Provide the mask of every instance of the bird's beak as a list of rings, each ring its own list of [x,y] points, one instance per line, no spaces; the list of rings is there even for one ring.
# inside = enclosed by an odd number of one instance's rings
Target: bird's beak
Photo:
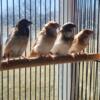
[[[30,20],[29,22],[29,25],[33,24]]]
[[[74,25],[73,23],[73,28],[76,27],[75,23]]]

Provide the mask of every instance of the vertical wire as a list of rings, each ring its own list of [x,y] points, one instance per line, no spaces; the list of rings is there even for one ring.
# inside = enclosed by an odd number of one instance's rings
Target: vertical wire
[[[70,100],[72,100],[73,96],[72,98],[73,95],[72,92],[73,94],[72,90],[73,84],[72,86],[73,76],[73,66],[71,66],[71,87],[70,96]]]
[[[44,100],[46,100],[46,64],[44,67]],[[46,0],[45,1],[45,24],[46,22],[46,18],[47,20],[46,16],[47,18],[46,13]]]
[[[50,6],[49,7],[49,12],[50,10],[49,14],[50,12],[49,20],[51,20],[51,0],[49,0]]]
[[[20,9],[21,11],[20,4],[20,0],[18,0],[19,9],[18,13],[19,11],[19,20],[21,16]]]
[[[46,22],[46,18],[47,20],[46,16],[47,18],[46,13],[46,0],[45,1],[45,24]]]
[[[26,20],[26,0],[24,0],[24,16]],[[27,75],[26,71],[26,67],[25,70],[25,99],[26,97],[26,73]],[[26,54],[26,49],[25,52],[25,57],[27,53]]]
[[[13,71],[13,100],[15,100],[15,68]],[[14,0],[13,1],[13,27],[15,24],[15,5]]]
[[[44,67],[44,100],[46,100],[46,64]]]
[[[82,64],[82,82],[81,95],[81,100],[83,100],[83,99],[84,87],[83,89],[84,85],[84,74],[85,68],[84,70],[85,66],[84,68],[84,61]],[[83,15],[84,16],[83,19],[83,28],[85,28],[86,22],[86,1],[84,0],[83,4],[84,2],[84,6]]]
[[[35,67],[35,100],[37,100],[37,67]]]
[[[82,79],[81,83],[82,81],[81,92],[81,100],[83,100],[83,93],[84,89],[83,91],[84,78],[84,62],[82,62]],[[83,29],[85,26],[86,15],[85,16],[84,14],[87,14],[86,13],[86,1],[84,0],[84,5],[83,15],[84,15],[83,20]]]
[[[73,81],[74,81],[74,85],[73,83],[72,88],[74,88],[74,90],[72,91],[75,91],[71,93],[73,93],[73,98],[76,100],[77,96],[77,89],[78,91],[77,86],[78,84],[77,83],[78,79],[77,81],[78,77],[77,79],[78,75],[77,77],[78,65],[80,63],[76,63],[71,66],[75,67],[73,69],[74,71],[73,72],[75,71],[75,73],[73,73],[73,78],[72,82]],[[81,9],[79,7],[80,7],[80,2],[79,1],[75,2],[77,3],[76,7],[77,5],[77,10],[79,10],[80,9],[80,11],[78,15],[77,13],[78,18],[81,19],[79,17],[81,16],[79,16],[81,13]],[[79,22],[81,21],[77,19],[78,27],[80,23]]]
[[[54,73],[53,71],[54,75],[53,84],[53,100],[55,100],[55,63],[54,65]]]
[[[81,9],[82,10],[79,5],[79,1],[77,0],[75,3],[75,0],[74,1],[75,5],[74,3],[75,8],[74,6],[75,11],[74,9],[74,14],[75,18],[74,19],[76,24],[78,25],[78,21],[79,23],[80,19],[79,17],[79,22],[78,19],[79,15],[78,17],[79,8],[80,8],[80,14],[82,12]],[[77,93],[78,91],[77,96],[77,100],[79,97],[79,91],[80,87],[79,89],[80,79],[79,81],[80,77],[79,75],[78,83],[76,84],[78,84],[78,88]],[[79,68],[79,71],[78,72],[80,76],[80,65],[79,67],[80,63],[77,63]],[[76,30],[77,33],[79,29],[79,25]],[[81,2],[82,2],[82,1],[81,0]],[[81,3],[80,4],[81,6]]]
[[[95,23],[96,15],[96,1],[94,0],[94,2],[93,9],[94,7],[93,12],[93,30],[96,31],[96,23],[95,25],[96,21]],[[96,82],[95,74],[96,76],[96,71],[93,71],[93,99],[95,100],[95,96],[96,94],[95,91],[96,93],[95,86],[96,88],[95,80]],[[94,40],[92,40],[93,42],[92,41],[93,45],[92,46],[93,52],[95,52],[95,44]],[[97,37],[93,35],[93,39],[95,37]],[[95,67],[92,68],[95,70]]]
[[[69,74],[67,74],[68,73],[68,69],[69,67],[68,67],[68,64],[66,64],[66,74],[65,75],[66,75],[66,84],[68,84],[68,77],[71,76],[71,74],[69,75]],[[68,97],[68,91],[67,91],[69,87],[66,85],[66,100],[67,100]],[[71,81],[70,81],[71,82]],[[71,85],[70,85],[71,86]],[[70,89],[71,89],[71,88]],[[70,90],[71,91],[71,90]],[[70,93],[71,93],[71,92]],[[71,99],[71,98],[70,98]]]
[[[91,91],[92,83],[92,72],[91,61],[90,64],[90,79],[89,82],[90,80],[89,84],[90,82],[89,90],[89,100],[91,100],[91,95],[92,89]],[[92,17],[93,13],[92,15],[93,10],[92,5],[92,1],[90,1],[90,3],[91,7],[90,5],[91,13],[91,20],[94,20],[92,19],[93,15]]]
[[[94,100],[98,100],[96,99],[96,96],[98,97],[98,92],[97,92],[98,91],[98,73],[99,71],[98,71],[98,66],[96,66],[96,76],[95,76],[96,78],[95,78],[95,96],[94,96]],[[97,95],[96,95],[97,94]]]
[[[32,71],[31,73],[32,69],[30,66],[30,100],[32,100],[32,79],[31,81],[32,77],[31,78]]]
[[[2,0],[1,1],[1,8],[0,6],[1,10],[1,37],[3,37],[3,15],[2,4]],[[3,70],[1,73],[1,100],[3,100]],[[2,40],[1,41],[2,43]],[[1,47],[1,49],[2,49],[2,48]]]
[[[30,50],[31,52],[32,43],[31,45],[32,42],[32,38],[31,40],[32,36],[32,32],[31,31],[32,31],[32,27],[30,26]],[[31,0],[30,1],[30,22],[32,19],[32,13],[31,15],[32,11],[31,9],[32,7]]]
[[[63,100],[63,90],[65,90],[63,89],[63,81],[64,81],[64,65],[62,64],[62,100]],[[64,24],[64,11],[63,11],[63,24]],[[64,7],[63,7],[63,10],[64,10]],[[63,1],[64,2],[64,0]],[[63,6],[64,6],[64,5]]]
[[[24,13],[26,19],[26,0],[24,0]]]
[[[100,1],[96,2],[97,1],[93,1],[95,2],[95,13],[96,11],[96,4],[98,7],[98,11],[95,15],[95,20],[96,18],[96,14],[98,17],[97,16],[98,20],[96,21],[98,26],[97,27],[96,32],[97,30],[97,51],[95,52],[99,53],[98,52],[99,47],[98,49],[99,45],[98,47],[99,43],[99,37],[98,39],[99,35],[99,12],[100,8],[99,7],[99,3]],[[95,85],[94,89],[95,87],[94,96],[94,100],[96,100],[96,94],[98,94],[97,90],[98,86],[98,62],[96,62],[95,68],[96,66],[95,77]],[[98,6],[97,4],[98,2]],[[98,22],[97,23],[97,21],[98,21]]]
[[[87,90],[88,78],[88,68],[89,70],[88,66],[89,68],[87,61],[86,63],[86,82],[85,86],[86,84],[85,89],[85,100],[87,100],[87,92],[88,94]],[[89,13],[90,11],[89,6],[90,8],[90,0],[89,1],[87,5],[86,4],[87,8],[87,13],[86,11],[87,17],[87,21],[86,25],[87,23],[87,29],[90,25],[90,18],[88,17],[90,17]],[[88,48],[89,48],[88,46],[87,51],[89,51]]]
[[[79,99],[80,95],[80,82],[81,84],[80,77],[80,71],[81,73],[80,68],[81,63],[79,62],[78,68],[79,68],[78,72],[79,70],[78,74],[79,72],[78,76],[79,74],[78,78],[79,76],[78,81],[78,93],[77,94],[78,98],[76,99]],[[79,2],[81,2],[80,6],[84,5],[83,4],[83,1],[82,0]],[[81,18],[82,16],[82,7],[81,9]],[[81,24],[82,22],[82,17],[81,19]],[[79,26],[82,27],[82,25]],[[78,29],[77,32],[79,29],[78,27]],[[78,12],[77,11],[77,13],[78,13]]]
[[[53,68],[54,72],[53,71],[54,75],[52,76],[54,76],[53,81],[53,100],[55,100],[55,63],[54,66],[54,70]],[[56,21],[56,0],[54,0],[54,21]]]
[[[66,84],[68,83],[68,75],[67,77],[68,73],[67,75],[68,71],[68,64],[66,64],[66,75],[65,73],[66,77]],[[68,86],[66,85],[66,100],[68,99],[68,94],[67,89],[68,91]],[[68,0],[67,0],[66,4],[67,2],[66,6],[67,4],[67,9],[66,7],[67,11],[67,22],[68,20],[68,9],[69,11],[68,6]],[[71,87],[70,89],[70,95],[71,97]],[[72,85],[71,83],[70,87]],[[73,0],[73,1],[74,1],[75,0]],[[63,11],[63,13],[64,13],[64,12]],[[75,17],[75,16],[74,15],[74,17]],[[70,75],[71,77],[71,74]],[[71,81],[70,80],[70,82],[71,82]],[[70,99],[71,99],[72,98],[70,98]]]
[[[87,100],[88,87],[88,81],[89,77],[88,74],[89,66],[89,62],[86,62],[86,82],[85,86],[86,84],[85,89],[85,100]],[[90,0],[89,1],[87,5],[87,20],[88,20],[87,24],[87,28],[89,28],[90,24],[90,12],[91,12],[89,8],[90,6]],[[89,52],[89,47],[88,45],[87,52]],[[88,6],[89,6],[89,7],[88,8]]]
[[[59,90],[60,86],[59,81],[60,83],[60,74],[59,76],[60,72],[59,74],[60,69],[60,65],[58,63],[58,100],[60,100],[59,95],[60,97],[60,91]],[[58,4],[59,8],[59,25],[60,23],[60,0],[59,1],[59,6]]]
[[[85,93],[85,100],[87,100],[87,95],[88,91],[87,93],[87,87],[88,75],[88,65],[86,63],[86,82]]]
[[[63,96],[64,86],[63,88],[64,82],[64,65],[62,63],[62,100],[64,99]],[[64,0],[63,1],[63,25],[64,23]]]
[[[50,85],[51,81],[51,65],[49,65],[49,100],[51,99],[50,95],[51,97],[50,89],[51,91],[50,87],[51,83]]]
[[[7,100],[9,100],[9,70],[7,70]],[[8,38],[9,28],[9,20],[8,16],[9,18],[8,11],[8,0],[6,0],[6,5],[7,3],[6,7],[7,5],[7,36]]]
[[[26,87],[27,83],[26,80],[27,72],[27,68],[25,68],[25,100],[26,100],[27,97],[26,92]],[[24,0],[24,15],[26,19],[26,0]],[[26,55],[26,49],[25,51],[25,57]]]
[[[50,92],[51,88],[50,90],[51,82],[51,65],[49,65],[49,100],[51,99],[51,94]],[[50,5],[49,8],[49,14],[50,12],[49,16],[49,20],[51,20],[51,0],[49,0]]]
[[[78,69],[77,70],[77,74],[76,74],[78,78],[77,77],[77,81],[76,84],[77,88],[76,91],[77,89],[76,94],[76,100],[79,99],[80,95],[80,62],[76,64],[79,64],[77,65]],[[80,24],[77,30],[78,32],[82,26],[82,17],[83,19],[82,14],[82,10],[83,10],[81,6],[83,5],[83,4],[82,0],[80,0],[80,3],[79,1],[77,2],[78,10],[80,11],[79,18],[79,24]],[[77,12],[78,14],[78,11]],[[81,17],[81,18],[80,19],[80,17]],[[77,23],[78,23],[78,22],[77,21]]]
[[[77,96],[78,98],[76,99],[79,99],[80,93],[80,62],[78,68],[79,66],[79,72],[78,76],[79,74],[78,78],[79,76],[78,81],[78,91]]]
[[[43,0],[40,0],[40,31],[42,26],[41,24],[42,22],[41,23],[41,19],[42,15],[41,17],[42,9],[42,3],[41,5],[42,1]],[[41,100],[41,65],[40,68],[40,93],[39,98],[40,96],[39,100]]]
[[[36,11],[37,7],[37,2],[36,1],[38,0],[35,0],[35,39],[36,37],[36,33],[37,29],[36,24],[37,26],[37,9]]]
[[[73,62],[71,65],[71,85],[70,96],[70,100],[74,99],[73,98]],[[76,18],[75,14],[77,13],[75,13],[77,9],[77,0],[74,0],[74,16],[75,20]],[[67,6],[68,6],[69,2],[67,0]],[[67,7],[67,11],[68,11],[68,7]],[[67,18],[68,20],[68,17]],[[67,89],[66,88],[66,90],[67,90]],[[67,97],[66,98],[67,100]]]
[[[59,84],[59,78],[60,80],[59,75],[60,77],[59,73],[60,69],[60,65],[58,63],[58,100],[60,100],[59,97],[59,89],[60,85]]]
[[[31,79],[33,78],[31,76],[32,72],[31,74],[32,68],[30,67],[30,100],[32,99],[32,92],[31,91],[32,91],[31,87],[32,89],[31,84],[32,86],[31,81],[32,83]],[[31,45],[32,47],[31,41],[32,33],[31,33],[32,31],[32,27],[30,25],[30,52],[31,50]],[[31,4],[31,0],[30,1],[30,22],[32,20],[31,15],[32,17],[31,13],[32,13],[31,9],[32,5]]]
[[[68,64],[66,64],[66,95],[66,100],[68,99],[67,95],[68,97],[68,91],[67,93],[68,87],[67,85],[68,81],[68,77],[70,76],[72,75],[70,74],[71,75],[68,74],[67,73],[68,73]],[[67,1],[67,6],[66,4],[67,12],[67,17],[66,15],[67,18],[66,18],[68,22],[68,10],[69,10],[68,7],[68,0]],[[71,94],[71,87],[70,89],[70,96]],[[73,2],[74,4],[74,0],[72,0]],[[74,18],[75,18],[75,17],[74,16]],[[70,75],[68,76],[67,76],[68,75]],[[71,85],[72,85],[72,84],[71,83]],[[70,99],[71,99],[71,98],[70,97]]]
[[[54,0],[54,19],[56,22],[56,0]]]
[[[98,13],[97,11],[98,15],[98,19],[97,26],[98,24],[97,29],[97,54],[99,51],[99,35],[100,37],[99,33],[99,29],[100,23],[99,24],[100,20],[100,14],[99,16],[100,8],[100,0],[98,0]],[[98,82],[98,77],[99,73],[98,75],[99,71],[99,67],[98,69],[99,65],[99,64],[100,63],[96,62],[96,84],[95,82],[97,92],[97,96],[99,99],[98,92],[99,88],[98,90],[99,87]],[[95,100],[96,100],[96,96],[95,95]]]
[[[64,74],[64,65],[62,63],[62,100],[63,100],[63,86]]]
[[[77,71],[76,64],[78,63],[75,63],[74,66],[74,75],[73,73],[74,77],[73,75],[74,86],[73,84],[74,88],[74,100],[75,100],[75,95],[76,97],[75,93],[76,95],[75,91],[76,93],[75,89],[76,91],[76,85],[77,77],[76,79],[77,74],[76,76]]]
[[[13,0],[13,27],[15,24],[15,4],[14,1],[16,0]]]
[[[91,100],[91,93],[92,81],[92,67],[90,65],[90,85],[89,89],[90,87],[89,94],[89,100]]]
[[[21,100],[21,68],[19,68],[19,100]],[[21,17],[20,9],[21,11],[20,4],[20,0],[18,0],[19,9],[18,13],[19,11],[19,20]]]
[[[36,28],[37,22],[37,9],[36,11],[37,7],[37,2],[36,1],[38,0],[35,0],[35,38],[36,38],[37,26]],[[35,67],[35,100],[37,100],[37,67]]]
[[[26,83],[27,85],[26,81],[27,69],[25,67],[25,100],[26,100],[27,96],[26,95]]]
[[[94,80],[95,70],[93,62],[91,62],[91,66],[93,66],[92,69],[92,78],[91,83],[92,81],[91,86],[91,96],[93,92],[93,100],[94,98]],[[91,4],[92,7],[90,8],[94,8],[92,10],[93,22],[93,30],[95,30],[95,20],[96,22],[95,17],[95,3],[96,2],[92,1],[92,6]],[[91,52],[94,52],[95,40],[94,42],[92,38],[91,44],[91,48],[90,46]],[[93,37],[94,39],[94,34]],[[93,45],[94,45],[94,46],[93,47]],[[93,72],[93,70],[94,70],[94,71]]]
[[[85,66],[83,61],[82,64],[82,80],[81,93],[81,100],[83,100],[84,95],[83,97],[84,93],[84,87],[83,89],[84,85],[84,80],[85,68],[84,70]],[[80,8],[83,9],[83,17],[84,15],[83,20],[83,27],[82,24],[80,28],[83,28],[81,27],[85,28],[86,22],[85,23],[86,19],[86,9],[87,11],[86,6],[86,0],[82,0],[83,2],[83,4],[82,4],[84,8]],[[80,22],[80,24],[81,24],[81,23]]]
[[[38,100],[41,100],[41,65],[40,68],[40,93],[39,97],[40,99]]]
[[[95,23],[96,19],[96,1],[94,0],[93,3],[93,30],[96,31],[96,21]],[[95,48],[96,42],[94,40],[95,37],[96,39],[97,35],[93,35],[92,43],[92,47],[90,48],[92,48],[92,52],[95,52]],[[95,84],[94,79],[95,81],[95,74],[97,74],[93,71],[93,97],[94,99],[95,93]],[[92,65],[95,66],[95,64],[96,63],[92,62]],[[96,70],[95,69],[95,67],[93,67],[93,70]]]

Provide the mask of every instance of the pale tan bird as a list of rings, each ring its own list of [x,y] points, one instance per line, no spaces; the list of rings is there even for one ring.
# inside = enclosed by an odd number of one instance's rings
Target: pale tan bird
[[[75,54],[79,53],[86,48],[89,44],[89,40],[93,35],[94,34],[93,30],[88,29],[84,29],[82,30],[77,34],[75,35],[71,48],[69,49],[69,53],[74,53],[72,54],[76,53]]]
[[[60,25],[56,22],[54,21],[50,21],[46,24],[45,25],[42,29],[38,34],[37,39],[36,39],[34,44],[33,45],[32,50],[29,56],[30,57],[40,56],[44,56],[48,55],[48,54],[53,46],[56,39],[57,33],[57,29]]]
[[[52,55],[58,56],[62,56],[68,54],[68,51],[72,44],[72,42],[74,38],[74,34],[73,30],[76,26],[74,23],[70,22],[66,23],[61,27],[61,30],[60,30],[56,40],[52,49],[51,50]]]

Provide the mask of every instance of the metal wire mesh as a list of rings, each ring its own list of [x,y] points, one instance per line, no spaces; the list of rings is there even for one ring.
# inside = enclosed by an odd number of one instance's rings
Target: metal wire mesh
[[[21,68],[20,66],[20,69],[4,71],[0,71],[0,100],[67,100],[65,99],[72,100],[99,100],[100,98],[100,83],[99,78],[100,74],[99,69],[100,71],[100,63],[98,62],[80,62],[82,63],[68,64],[59,64],[40,66],[33,68],[32,67],[28,68]],[[54,20],[58,22],[62,25],[64,23],[68,21],[72,21],[75,22],[78,27],[75,31],[77,32],[84,28],[90,28],[94,30],[95,32],[95,37],[94,35],[95,41],[93,38],[90,42],[90,44],[86,51],[90,53],[96,53],[100,52],[100,39],[99,41],[100,36],[99,31],[100,27],[99,22],[100,24],[100,0],[0,0],[0,29],[2,44],[2,50],[4,47],[4,43],[7,38],[11,27],[14,26],[19,19],[26,18],[32,21],[34,23],[33,24],[30,28],[30,36],[28,46],[26,51],[24,55],[26,55],[30,52],[32,48],[32,44],[37,35],[38,32],[40,31],[44,24],[50,20]]]
[[[72,85],[71,90],[71,94],[72,94],[71,98],[73,98],[70,100],[99,100],[100,90],[100,86],[99,84],[100,82],[98,77],[100,76],[99,72],[100,70],[100,63],[96,62],[81,62],[83,63],[78,63],[71,65],[73,66],[72,69],[74,75],[72,75],[72,82],[75,82]],[[100,42],[98,38],[100,38],[99,32],[100,27],[99,22],[100,24],[100,0],[75,0],[74,3],[74,21],[78,26],[76,32],[81,30],[82,29],[86,28],[93,29],[95,33],[95,34],[91,40],[89,44],[89,46],[86,50],[86,52],[91,53],[91,52],[98,53],[100,52]]]

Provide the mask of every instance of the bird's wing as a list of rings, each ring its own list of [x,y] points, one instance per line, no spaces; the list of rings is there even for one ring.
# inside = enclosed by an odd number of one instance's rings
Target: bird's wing
[[[37,37],[35,41],[33,41],[33,45],[32,48],[33,48],[37,45],[39,40],[41,36],[45,35],[44,32],[46,31],[43,30],[39,32]],[[34,57],[38,55],[39,54],[33,51],[35,50],[32,50],[29,56],[30,57]]]
[[[37,38],[36,39],[33,43],[33,47],[36,45],[39,39],[42,35],[45,35],[45,30],[44,29],[42,30],[37,34]]]
[[[5,43],[6,44],[9,42],[14,35],[16,30],[14,29],[16,28],[12,28],[9,33],[8,37]]]
[[[69,50],[69,53],[72,53],[78,49],[77,47],[78,45],[78,38],[74,38],[74,39],[71,46]]]
[[[14,28],[10,33],[6,41],[5,46],[4,54],[6,54],[12,51],[12,46],[14,46],[16,42],[14,41],[16,41],[15,36],[16,31],[17,32]]]

